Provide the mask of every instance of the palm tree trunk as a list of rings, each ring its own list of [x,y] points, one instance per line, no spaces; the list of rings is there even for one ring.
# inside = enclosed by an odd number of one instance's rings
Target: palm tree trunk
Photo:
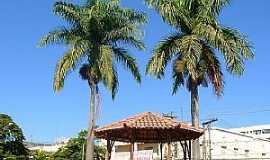
[[[96,97],[97,87],[96,85],[93,85],[93,83],[89,83],[91,91],[90,102],[89,122],[88,127],[87,143],[86,152],[85,156],[86,154],[85,160],[94,160],[94,134],[95,120],[95,107],[96,103],[95,101]]]
[[[191,112],[192,122],[192,126],[197,127],[199,127],[199,122],[200,124],[199,117],[199,99],[198,90],[198,86],[196,82],[192,82],[191,91]],[[200,160],[200,148],[199,139],[192,141],[192,159],[196,160]]]

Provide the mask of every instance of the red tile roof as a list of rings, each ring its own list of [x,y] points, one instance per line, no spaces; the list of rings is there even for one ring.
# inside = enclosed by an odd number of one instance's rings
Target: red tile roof
[[[109,137],[116,140],[123,141],[129,141],[150,142],[164,141],[168,139],[168,140],[173,141],[177,141],[181,139],[193,139],[197,138],[202,134],[203,130],[201,129],[195,128],[185,123],[174,120],[170,118],[164,117],[156,113],[149,112],[145,112],[121,121],[110,124],[95,130],[95,133],[98,138],[102,138],[106,139]]]

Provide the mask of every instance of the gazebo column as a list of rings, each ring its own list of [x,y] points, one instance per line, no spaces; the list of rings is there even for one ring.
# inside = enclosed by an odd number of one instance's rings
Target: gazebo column
[[[184,142],[180,141],[181,147],[182,147],[183,157],[184,160],[187,160],[187,150],[186,146]]]
[[[185,140],[184,143],[184,145],[186,149],[185,148],[186,154],[188,154],[188,159],[191,160],[192,160],[191,153],[191,140]]]
[[[163,143],[160,143],[160,156],[161,160],[163,160]]]
[[[189,148],[188,150],[189,160],[192,160],[192,153],[191,155],[192,149],[191,140],[189,140],[189,146],[188,144]]]
[[[107,149],[106,156],[106,160],[111,160],[111,154],[113,146],[113,142],[109,139],[107,139]]]
[[[134,142],[132,142],[130,146],[130,160],[134,160]]]

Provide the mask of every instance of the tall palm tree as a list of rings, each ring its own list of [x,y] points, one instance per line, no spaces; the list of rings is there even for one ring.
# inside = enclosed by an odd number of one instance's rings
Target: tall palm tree
[[[118,75],[116,69],[116,63],[121,63],[128,70],[129,70],[137,82],[141,82],[140,74],[135,59],[129,53],[125,46],[129,45],[141,50],[144,50],[144,45],[139,38],[143,35],[140,26],[146,22],[146,18],[145,14],[126,8],[121,8],[118,0],[88,0],[86,4],[81,6],[74,4],[60,1],[55,3],[54,8],[54,13],[64,19],[69,25],[65,26],[50,32],[42,38],[39,44],[41,47],[50,44],[60,43],[68,47],[68,48],[63,57],[58,62],[55,73],[53,87],[55,91],[59,91],[63,88],[66,77],[70,71],[74,71],[80,66],[79,72],[83,80],[87,80],[90,88],[90,115],[87,140],[88,140],[87,147],[86,160],[93,160],[93,141],[94,137],[93,130],[95,123],[96,108],[98,104],[99,90],[99,84],[102,83],[111,93],[114,99],[118,86]]]
[[[242,75],[244,70],[244,60],[252,59],[254,55],[250,44],[247,39],[236,30],[228,27],[223,26],[219,23],[218,18],[219,14],[223,7],[229,3],[229,0],[145,0],[148,4],[156,9],[158,13],[162,16],[163,20],[176,29],[176,32],[159,42],[159,44],[154,48],[152,57],[147,66],[146,73],[153,75],[159,79],[163,77],[169,61],[173,59],[172,72],[173,70],[172,76],[174,81],[173,86],[173,94],[175,94],[180,86],[186,85],[187,88],[191,95],[191,109],[192,125],[199,128],[199,86],[203,86],[207,87],[210,83],[213,87],[215,95],[222,96],[224,84],[222,69],[220,63],[220,57],[217,53],[221,53],[224,58],[227,70],[230,73],[237,75]],[[192,147],[193,151],[192,155],[194,159],[199,159],[200,153],[199,141],[197,140],[193,142]]]

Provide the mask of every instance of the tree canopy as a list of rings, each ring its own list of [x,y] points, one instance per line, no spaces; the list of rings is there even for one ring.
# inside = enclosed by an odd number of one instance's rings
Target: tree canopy
[[[54,13],[68,22],[68,26],[62,26],[43,37],[39,44],[41,47],[50,44],[63,44],[68,46],[68,48],[64,55],[58,62],[55,73],[54,86],[54,90],[58,91],[63,88],[66,77],[69,72],[75,70],[78,66],[82,66],[82,78],[85,79],[90,80],[94,83],[102,82],[112,93],[113,98],[115,96],[118,86],[117,70],[115,64],[118,62],[131,72],[137,82],[141,81],[140,75],[135,58],[133,58],[125,47],[125,46],[129,45],[139,49],[144,49],[144,45],[140,39],[143,34],[139,27],[146,22],[146,18],[145,14],[132,9],[120,7],[118,0],[88,0],[86,5],[81,6],[74,4],[60,1],[55,3],[54,8]]]
[[[29,154],[28,153],[28,149],[24,146],[23,142],[25,139],[21,128],[13,121],[11,117],[5,114],[0,114],[0,159],[6,158],[7,159],[27,159]]]
[[[215,94],[219,96],[222,94],[224,82],[219,56],[216,51],[219,51],[224,58],[227,70],[231,73],[237,75],[242,75],[244,70],[244,61],[254,58],[251,44],[240,32],[235,29],[221,25],[218,19],[221,9],[228,4],[230,0],[213,0],[209,1],[201,0],[146,0],[146,2],[157,10],[163,18],[163,20],[175,28],[176,32],[171,34],[166,38],[160,41],[153,51],[153,56],[150,60],[147,67],[147,73],[155,76],[161,79],[164,75],[165,69],[169,61],[173,59],[173,77],[174,81],[173,88],[173,93],[175,93],[179,87],[185,84],[190,91],[192,79],[196,81],[197,85],[208,86],[209,82],[213,85]]]

